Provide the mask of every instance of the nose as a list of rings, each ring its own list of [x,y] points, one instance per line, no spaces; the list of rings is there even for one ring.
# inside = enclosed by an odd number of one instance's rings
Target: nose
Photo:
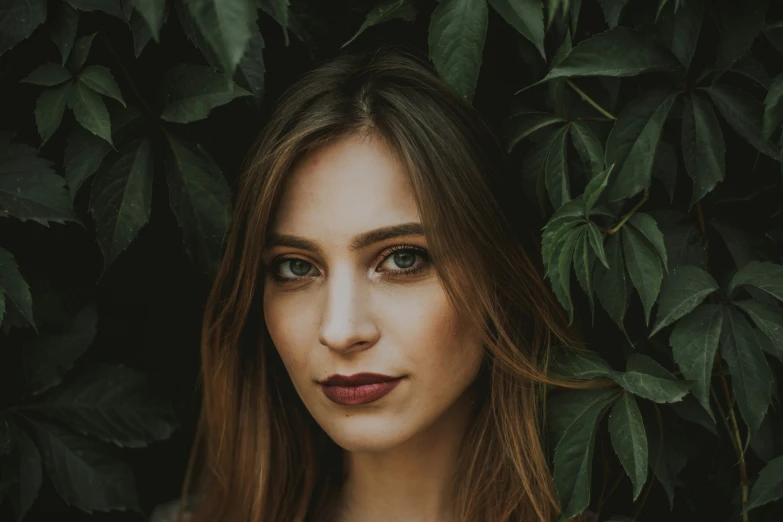
[[[332,273],[326,285],[326,295],[324,299],[322,321],[319,332],[319,342],[332,350],[346,354],[362,351],[374,345],[378,338],[380,332],[372,319],[367,286],[358,274],[351,267],[338,267]]]

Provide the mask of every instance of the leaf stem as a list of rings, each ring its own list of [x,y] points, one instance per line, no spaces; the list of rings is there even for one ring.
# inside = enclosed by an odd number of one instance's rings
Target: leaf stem
[[[586,102],[607,118],[611,120],[616,120],[616,117],[604,109],[571,81],[570,79],[566,78],[565,81],[568,86],[572,88],[575,92],[581,96],[582,100]]]
[[[726,379],[724,375],[720,375],[720,379],[727,405],[732,429],[731,433],[735,440],[737,453],[739,458],[740,472],[740,479],[742,498],[742,508],[743,522],[748,522],[747,503],[748,505],[748,483],[746,463],[745,463],[743,446],[735,413],[734,412],[733,403]]]
[[[649,196],[649,189],[645,189],[643,196],[629,212],[623,216],[619,223],[607,231],[607,235],[612,235],[618,232],[631,216],[636,213],[641,206],[648,200]]]

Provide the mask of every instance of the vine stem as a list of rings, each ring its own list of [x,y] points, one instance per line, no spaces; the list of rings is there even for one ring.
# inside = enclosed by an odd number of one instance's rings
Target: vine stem
[[[721,384],[728,407],[729,417],[732,429],[732,434],[735,440],[736,450],[739,458],[740,472],[740,478],[743,512],[743,522],[748,522],[747,503],[748,505],[748,486],[747,471],[741,437],[740,436],[738,423],[734,411],[732,398],[728,386],[725,376],[721,374],[720,378]]]
[[[611,120],[616,120],[616,117],[604,109],[577,86],[570,79],[566,78],[565,81],[567,85],[573,89],[576,93],[580,95],[583,100],[589,104],[599,112],[607,118]]]
[[[645,189],[643,196],[634,206],[628,213],[624,215],[618,224],[605,232],[609,235],[612,235],[618,232],[631,216],[636,213],[641,206],[648,200],[649,196],[649,189]]]

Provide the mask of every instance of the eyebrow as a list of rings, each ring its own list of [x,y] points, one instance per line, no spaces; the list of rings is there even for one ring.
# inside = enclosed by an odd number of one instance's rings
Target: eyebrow
[[[424,235],[422,223],[414,222],[407,223],[380,228],[364,232],[354,237],[351,241],[349,247],[351,251],[358,251],[372,244],[398,237],[420,235]],[[283,234],[269,233],[265,248],[271,248],[277,246],[284,246],[317,252],[320,250],[315,242],[305,238],[297,236]]]

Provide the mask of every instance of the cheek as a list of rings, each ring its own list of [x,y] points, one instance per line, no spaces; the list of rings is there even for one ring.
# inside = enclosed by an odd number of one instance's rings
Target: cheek
[[[308,325],[310,311],[308,307],[287,296],[275,295],[274,298],[265,293],[264,302],[264,319],[272,341],[294,382],[304,373],[300,370],[304,365],[307,359],[305,351],[312,343],[312,332]]]

